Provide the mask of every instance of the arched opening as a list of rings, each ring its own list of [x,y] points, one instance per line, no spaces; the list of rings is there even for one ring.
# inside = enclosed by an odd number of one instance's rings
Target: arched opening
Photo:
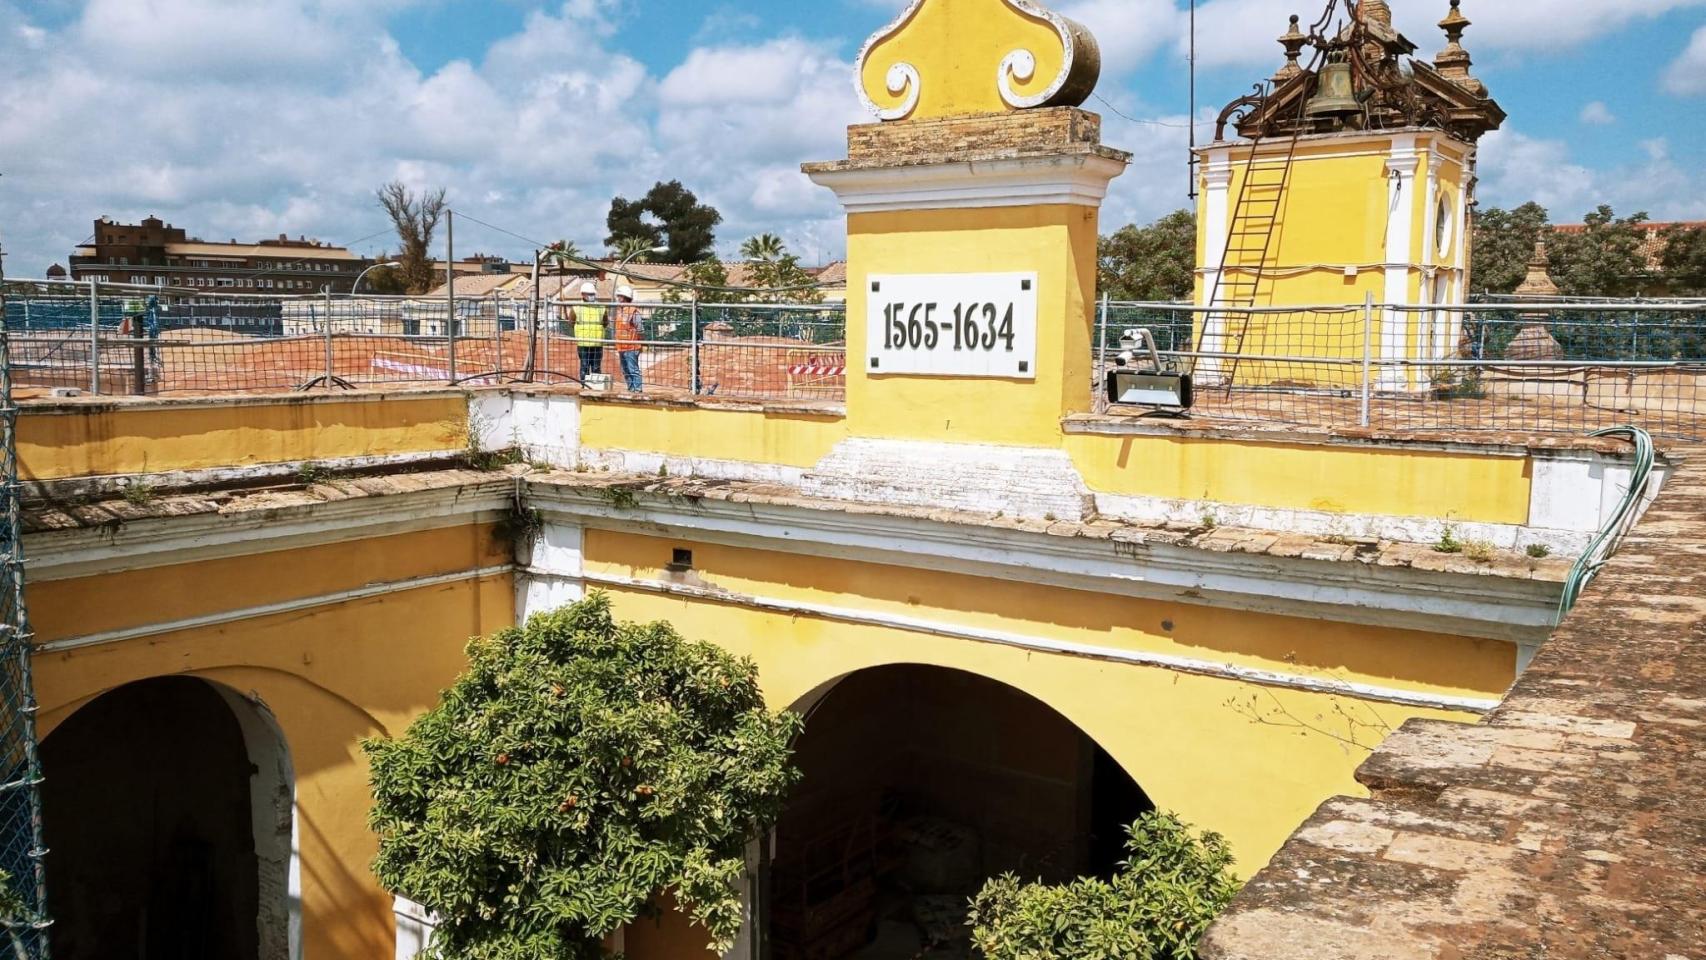
[[[42,742],[44,834],[53,956],[61,960],[125,957],[170,957],[179,960],[286,960],[298,954],[292,846],[293,785],[284,740],[263,707],[224,687],[190,677],[165,677],[131,683],[97,697],[68,718]]]
[[[1011,871],[1026,879],[1060,881],[1083,875],[1110,875],[1123,856],[1124,827],[1153,804],[1117,762],[1071,722],[1041,702],[1007,685],[966,672],[927,666],[889,666],[862,671],[845,678],[812,704],[795,755],[803,776],[776,830],[767,886],[769,956],[779,960],[887,960],[970,957],[965,905],[988,878]]]

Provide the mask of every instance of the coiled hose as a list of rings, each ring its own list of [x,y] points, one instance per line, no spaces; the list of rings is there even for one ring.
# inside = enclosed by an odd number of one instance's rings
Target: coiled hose
[[[1644,429],[1631,425],[1624,425],[1593,432],[1592,437],[1624,436],[1631,440],[1635,448],[1635,461],[1629,486],[1610,519],[1603,525],[1574,564],[1565,582],[1556,621],[1561,624],[1587,587],[1611,557],[1630,519],[1646,495],[1649,480],[1655,461],[1655,449],[1651,435]]]

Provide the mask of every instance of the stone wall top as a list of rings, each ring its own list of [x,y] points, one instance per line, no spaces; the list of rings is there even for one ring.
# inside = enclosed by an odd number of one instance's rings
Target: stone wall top
[[[1706,448],[1674,450],[1683,462],[1650,511],[1499,708],[1480,726],[1411,721],[1365,761],[1357,776],[1373,793],[1369,800],[1336,799],[1324,804],[1245,890],[1210,931],[1200,951],[1205,960],[1271,960],[1676,957],[1706,957],[1706,674]]]

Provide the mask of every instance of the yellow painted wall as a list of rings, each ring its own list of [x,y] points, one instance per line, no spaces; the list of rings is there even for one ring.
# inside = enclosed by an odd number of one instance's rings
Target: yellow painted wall
[[[258,696],[271,709],[288,743],[296,777],[305,956],[311,959],[391,957],[393,946],[391,899],[373,880],[368,866],[377,844],[364,822],[370,803],[361,738],[400,733],[462,671],[466,638],[500,629],[514,622],[514,590],[511,575],[503,574],[289,613],[36,656],[34,668],[43,737],[85,702],[122,684],[159,675],[194,675]],[[28,602],[45,640],[353,588],[378,580],[405,579],[503,564],[511,548],[488,525],[470,523],[440,530],[64,581],[31,583]]]
[[[56,406],[44,409],[24,403],[18,423],[18,455],[22,479],[35,480],[202,469],[361,456],[376,456],[459,449],[464,443],[468,399],[459,394],[432,394],[423,396],[391,395],[360,400],[283,397],[189,405],[169,403],[126,403]]]
[[[1177,500],[1194,500],[1362,515],[1445,518],[1468,522],[1527,524],[1531,497],[1532,461],[1522,457],[1498,457],[1456,452],[1205,439],[1185,437],[1069,435],[1065,447],[1089,487],[1096,492]]]
[[[1411,716],[1468,717],[1182,674],[1163,669],[1055,655],[910,631],[757,611],[734,603],[678,598],[627,587],[611,591],[621,617],[669,620],[687,636],[710,639],[757,660],[767,697],[776,708],[792,706],[822,685],[856,670],[887,664],[927,664],[973,671],[1035,696],[1071,720],[1113,754],[1158,804],[1230,837],[1245,875],[1258,869],[1318,803],[1331,795],[1359,792],[1351,774],[1365,754],[1321,733],[1300,734],[1287,717],[1352,735],[1369,747]],[[1263,615],[1174,602],[1142,600],[953,574],[693,543],[695,575],[711,586],[773,599],[835,605],[1107,647],[1191,656],[1312,677],[1329,677],[1449,695],[1499,697],[1515,675],[1514,648],[1492,641]],[[589,529],[584,545],[588,572],[659,580],[678,541]],[[1364,725],[1352,731],[1335,715],[1337,705]]]
[[[837,415],[816,415],[792,411],[784,412],[648,405],[583,401],[580,407],[580,434],[582,447],[592,450],[615,449],[666,454],[673,457],[692,457],[776,464],[805,468],[815,465],[846,434],[845,419]]]
[[[1051,447],[1059,445],[1059,416],[1089,409],[1090,352],[1096,284],[1097,213],[1093,208],[1065,205],[852,214],[848,219],[848,423],[851,436]],[[868,278],[871,274],[1030,271],[1038,272],[1037,375],[1035,381],[870,374],[866,366]]]
[[[1266,255],[1228,252],[1223,269],[1229,277],[1262,276],[1255,299],[1256,306],[1361,304],[1369,294],[1382,303],[1399,299],[1386,289],[1387,233],[1393,211],[1394,188],[1386,166],[1394,141],[1381,136],[1349,135],[1339,138],[1299,143]],[[1304,356],[1361,360],[1366,336],[1361,314],[1283,314],[1234,319],[1228,325],[1228,348],[1249,355]],[[1455,264],[1454,252],[1462,241],[1463,224],[1456,223],[1444,258],[1436,259],[1432,252],[1426,184],[1430,169],[1437,166],[1441,190],[1456,199],[1462,195],[1463,145],[1442,134],[1422,133],[1415,138],[1420,160],[1409,202],[1411,244],[1403,300],[1423,303],[1424,264]],[[1246,361],[1236,366],[1239,383],[1345,386],[1362,382],[1360,366]],[[1246,144],[1230,150],[1232,178],[1227,195],[1228,226],[1236,220],[1250,150]],[[1289,141],[1271,140],[1258,147],[1259,183],[1271,183],[1285,162]],[[1207,180],[1198,199],[1198,266],[1208,259]],[[1407,356],[1425,356],[1420,320],[1414,319],[1405,337]],[[1381,358],[1382,317],[1378,317],[1368,339],[1375,359]],[[1206,303],[1211,293],[1200,274],[1196,286],[1197,303]],[[1260,237],[1232,243],[1260,244]]]

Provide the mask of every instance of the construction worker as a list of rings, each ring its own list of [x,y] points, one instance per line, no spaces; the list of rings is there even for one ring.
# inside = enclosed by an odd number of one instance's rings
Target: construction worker
[[[634,291],[630,285],[622,284],[616,290],[617,305],[613,311],[612,320],[615,344],[622,373],[628,390],[637,393],[643,391],[643,381],[641,371],[641,354],[644,339],[639,308],[633,305]]]
[[[607,338],[606,323],[606,310],[597,304],[597,287],[595,282],[589,280],[582,283],[580,290],[582,302],[572,307],[573,319],[572,335],[577,344],[581,381],[584,386],[590,375],[601,373],[604,344]]]

